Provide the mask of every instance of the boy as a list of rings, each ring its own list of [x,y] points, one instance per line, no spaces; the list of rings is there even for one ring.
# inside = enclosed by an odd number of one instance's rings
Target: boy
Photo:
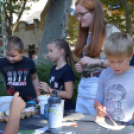
[[[100,105],[95,104],[95,108],[96,112],[97,115],[102,117],[105,116],[105,112],[107,112],[114,120],[127,122],[131,120],[132,122],[132,118],[134,110],[134,67],[130,66],[129,63],[132,57],[133,53],[133,40],[130,35],[126,33],[122,33],[118,32],[111,35],[105,43],[104,50],[109,63],[110,67],[102,71],[99,81],[98,90],[97,94],[96,99],[100,104]]]
[[[37,88],[38,82],[38,77],[36,72],[36,68],[34,62],[29,58],[23,57],[24,49],[23,51],[24,46],[22,40],[19,38],[15,36],[12,36],[8,38],[5,45],[5,49],[6,57],[0,59],[0,66],[1,72],[4,76],[8,93],[12,95],[14,94],[14,91],[18,91],[20,95],[23,99],[26,102],[30,101],[34,102],[36,101],[32,101],[36,98],[36,92],[35,94],[34,88]]]

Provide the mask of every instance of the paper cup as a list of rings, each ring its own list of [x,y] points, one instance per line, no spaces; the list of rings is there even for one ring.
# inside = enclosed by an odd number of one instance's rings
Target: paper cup
[[[61,103],[63,115],[64,115],[64,104],[65,100],[62,100]]]
[[[44,114],[44,105],[48,103],[48,100],[49,96],[47,95],[41,95],[43,96],[38,96],[38,98],[40,109],[40,114]]]
[[[13,96],[3,96],[1,97],[0,98],[0,111],[5,111],[10,109],[10,106]]]

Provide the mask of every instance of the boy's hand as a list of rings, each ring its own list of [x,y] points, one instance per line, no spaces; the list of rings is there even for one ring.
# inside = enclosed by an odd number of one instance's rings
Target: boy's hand
[[[99,103],[96,104],[96,102],[94,106],[96,111],[97,116],[104,117],[106,114],[106,107],[101,107],[103,106]]]
[[[38,85],[38,90],[42,90],[46,92],[48,92],[49,87],[47,83],[43,82],[40,82]]]
[[[10,109],[12,113],[21,113],[24,108],[25,108],[26,104],[22,99],[23,98],[19,97],[19,92],[16,92],[14,96],[13,97],[11,104]]]

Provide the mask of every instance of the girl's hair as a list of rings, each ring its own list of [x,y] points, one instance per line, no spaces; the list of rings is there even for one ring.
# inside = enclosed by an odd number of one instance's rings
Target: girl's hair
[[[71,67],[72,67],[72,63],[73,59],[72,60],[72,55],[69,45],[70,44],[63,39],[56,39],[52,41],[48,44],[55,44],[58,48],[59,49],[63,49],[65,53],[65,60],[70,66]]]
[[[93,13],[93,19],[89,27],[85,28],[82,28],[80,22],[79,25],[79,29],[78,38],[74,52],[74,54],[78,57],[80,57],[83,52],[88,50],[87,56],[94,57],[96,57],[100,55],[101,49],[104,42],[106,30],[106,22],[104,18],[103,10],[101,4],[99,0],[77,0],[75,5],[80,5],[86,8],[89,12]],[[84,47],[86,43],[89,31],[89,28],[91,33],[90,40],[90,41],[87,47]]]
[[[10,36],[6,41],[5,45],[5,49],[9,51],[14,50],[16,50],[21,53],[21,51],[22,53],[24,49],[24,45],[22,41],[19,37],[15,36]]]
[[[114,56],[119,57],[119,58],[124,56],[128,57],[132,56],[134,44],[133,45],[133,40],[131,36],[129,34],[121,32],[118,32],[114,33],[111,35],[110,36],[105,42],[104,47],[104,49],[106,56],[111,57],[109,56]]]

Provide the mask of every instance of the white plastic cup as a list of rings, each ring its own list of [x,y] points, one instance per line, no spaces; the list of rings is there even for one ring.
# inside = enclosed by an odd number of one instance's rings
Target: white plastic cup
[[[40,109],[40,114],[44,114],[44,108],[45,104],[48,104],[48,100],[49,96],[45,95],[41,95],[43,96],[38,96],[38,98]]]
[[[0,111],[4,111],[3,112],[10,109],[10,106],[13,96],[4,96],[0,97]]]
[[[62,100],[61,102],[62,110],[63,116],[64,114],[64,104],[65,100]]]

